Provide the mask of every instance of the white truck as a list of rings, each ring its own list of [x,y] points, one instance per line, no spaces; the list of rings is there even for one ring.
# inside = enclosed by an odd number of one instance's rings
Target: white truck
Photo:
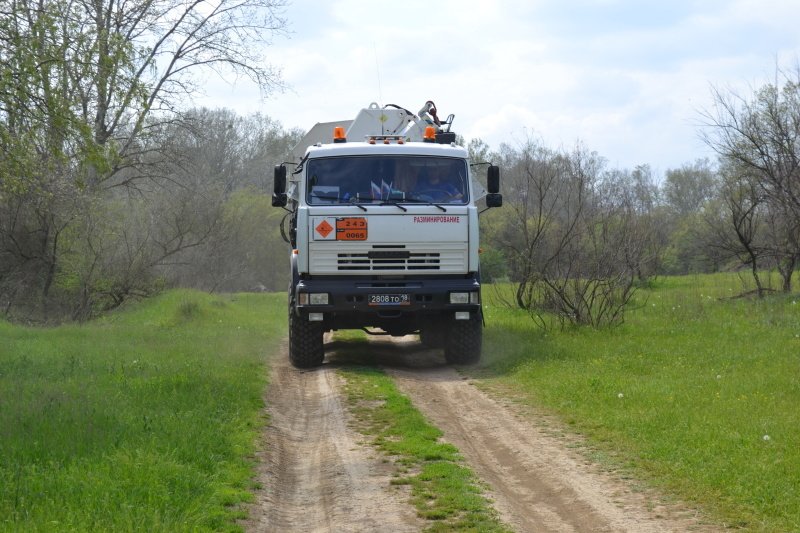
[[[275,167],[273,205],[287,210],[292,275],[289,290],[289,358],[298,369],[320,366],[324,358],[323,333],[343,329],[364,329],[367,333],[397,336],[419,333],[423,344],[443,349],[446,361],[456,364],[474,363],[481,357],[482,325],[478,209],[502,206],[498,166],[488,165],[486,190],[473,176],[466,149],[455,144],[455,133],[450,131],[454,115],[440,122],[433,102],[428,101],[417,114],[395,105],[380,107],[374,102],[352,121],[316,125],[297,146],[305,151],[298,163],[285,163]],[[295,165],[287,181],[287,164]]]

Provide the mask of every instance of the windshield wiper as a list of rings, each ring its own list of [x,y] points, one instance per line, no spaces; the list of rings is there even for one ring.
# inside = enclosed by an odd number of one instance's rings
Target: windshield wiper
[[[385,200],[376,205],[392,205],[402,209],[404,212],[408,210],[401,204],[408,203],[414,203],[433,206],[446,213],[447,209],[441,204],[425,199],[413,197],[406,197],[402,199],[399,198],[390,200]],[[312,201],[315,199],[336,201],[338,205],[348,205],[355,206],[364,211],[369,210],[361,203],[356,198],[352,198],[349,203],[342,203],[338,195],[312,194],[311,197]],[[314,205],[330,205],[328,204],[311,204]]]
[[[354,198],[352,198],[349,203],[345,203],[341,202],[338,195],[312,194],[311,196],[312,202],[314,199],[327,200],[331,200],[337,202],[334,204],[310,204],[313,205],[350,205],[355,206],[364,211],[368,209]]]
[[[381,206],[392,205],[397,207],[406,212],[407,210],[408,209],[403,206],[399,204],[403,200],[387,200],[380,203]]]
[[[446,213],[447,209],[441,205],[432,201],[414,197],[406,197],[401,201],[407,203],[411,202],[414,203],[419,203],[434,206]]]
[[[351,198],[350,203],[350,205],[353,205],[366,212],[367,208],[355,198]]]

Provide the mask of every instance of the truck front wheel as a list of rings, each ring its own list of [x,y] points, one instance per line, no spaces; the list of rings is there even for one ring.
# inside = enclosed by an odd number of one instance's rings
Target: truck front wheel
[[[324,359],[323,330],[321,322],[311,322],[296,314],[294,308],[294,296],[290,295],[288,319],[289,323],[289,357],[291,364],[297,368],[313,368],[321,365]]]
[[[472,364],[478,362],[481,356],[482,334],[482,321],[480,311],[471,314],[469,320],[455,320],[451,322],[445,343],[445,359],[450,364]]]

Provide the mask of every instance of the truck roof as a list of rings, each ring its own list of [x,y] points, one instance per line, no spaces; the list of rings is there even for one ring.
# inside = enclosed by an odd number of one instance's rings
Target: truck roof
[[[466,158],[468,154],[466,148],[449,144],[443,144],[420,142],[407,142],[400,144],[393,142],[389,144],[383,144],[381,140],[374,144],[358,142],[334,143],[310,146],[306,152],[309,158],[323,157],[363,155],[425,155],[432,156]]]

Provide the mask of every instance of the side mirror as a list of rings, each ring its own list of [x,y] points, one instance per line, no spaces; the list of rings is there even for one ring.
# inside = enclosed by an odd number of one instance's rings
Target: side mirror
[[[487,208],[500,207],[502,206],[503,200],[502,194],[496,193],[489,193],[486,197],[486,204]]]
[[[499,167],[494,165],[489,165],[487,172],[487,187],[488,193],[493,194],[499,193],[500,187],[500,174]]]
[[[274,167],[274,191],[272,197],[272,207],[285,207],[287,203],[287,197],[285,192],[286,188],[286,167],[283,165],[278,165]]]

